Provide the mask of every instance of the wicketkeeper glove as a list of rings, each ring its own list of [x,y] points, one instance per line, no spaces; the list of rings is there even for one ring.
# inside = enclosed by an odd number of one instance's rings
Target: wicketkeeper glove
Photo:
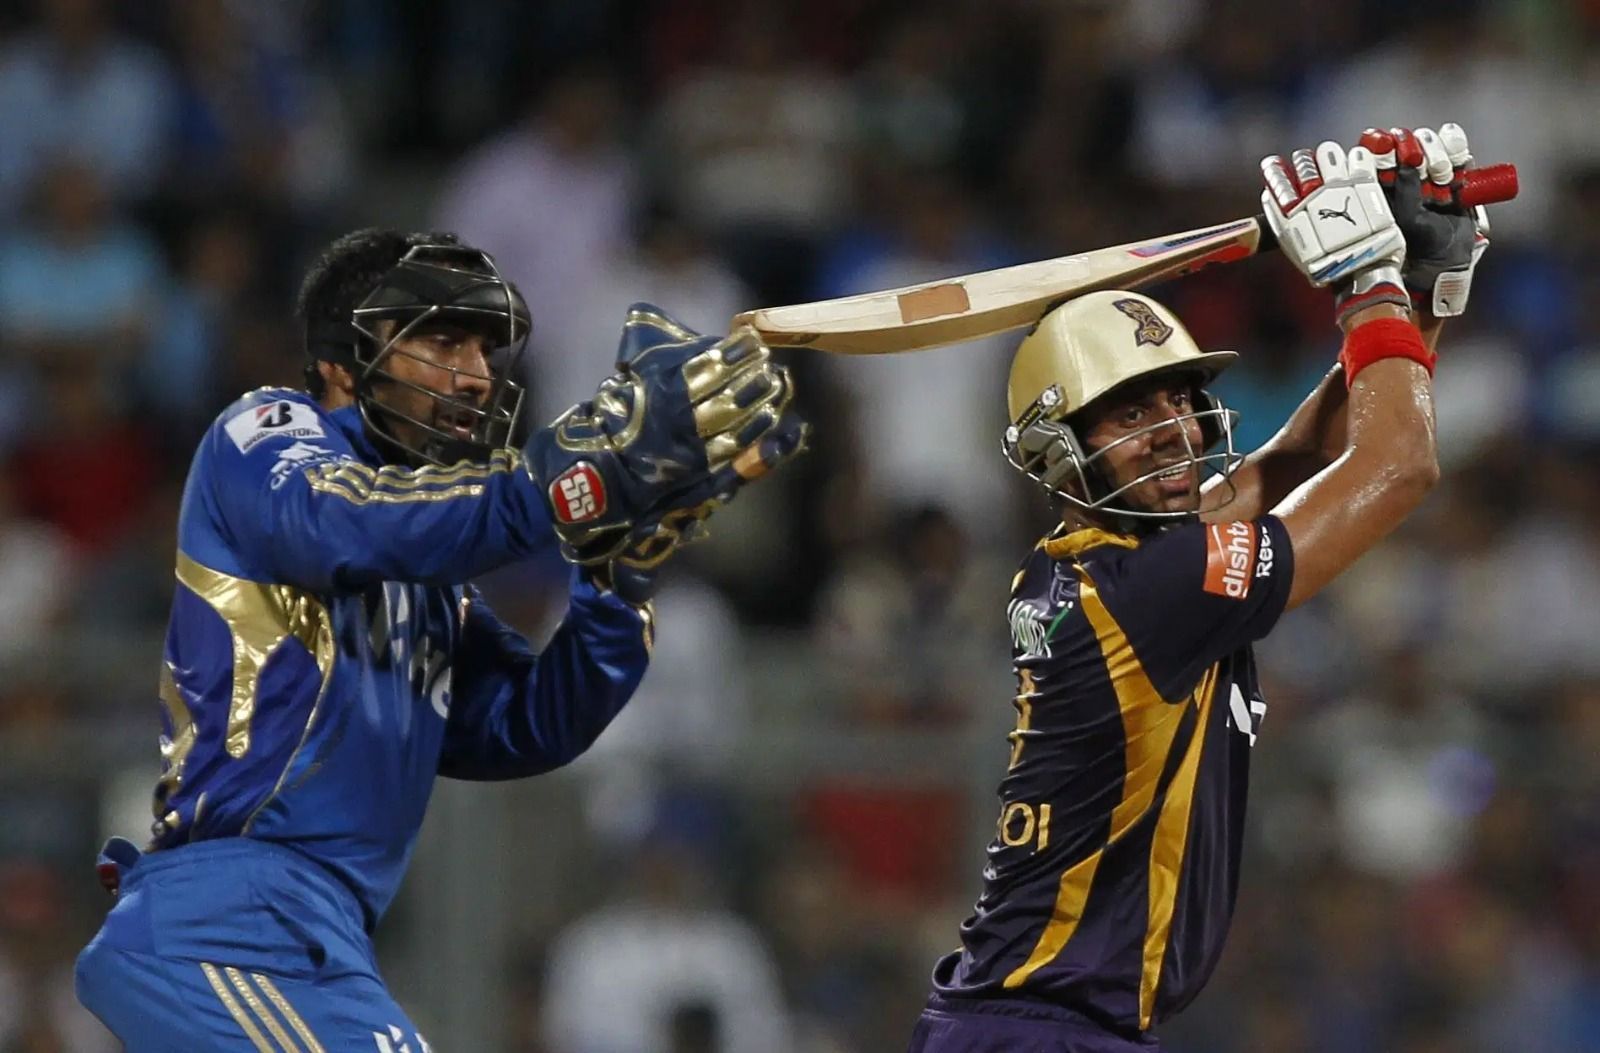
[[[748,483],[803,449],[809,428],[793,408],[793,384],[787,370],[771,361],[770,352],[749,329],[721,337],[696,334],[647,303],[630,308],[619,351],[617,373],[603,380],[594,398],[574,406],[527,443],[529,469],[544,487],[564,556],[591,569],[599,581],[635,603],[648,598],[658,566],[680,545],[704,536],[704,520]]]
[[[1472,161],[1465,131],[1454,123],[1443,125],[1437,133],[1429,129],[1366,129],[1360,143],[1373,153],[1379,176],[1399,228],[1407,244],[1402,277],[1416,307],[1429,309],[1437,317],[1452,317],[1465,312],[1475,266],[1489,245],[1487,212],[1481,206],[1467,209],[1456,202],[1462,173]]]

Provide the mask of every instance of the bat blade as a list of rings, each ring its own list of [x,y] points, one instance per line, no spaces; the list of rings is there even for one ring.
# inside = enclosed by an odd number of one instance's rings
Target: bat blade
[[[1106,288],[1136,288],[1192,272],[1210,264],[1236,260],[1255,254],[1271,236],[1257,219],[1252,218],[1122,245],[901,288],[811,303],[753,310],[736,316],[732,324],[751,326],[770,347],[808,347],[840,354],[873,355],[920,350],[986,336],[1033,324],[1053,305],[1071,297]]]

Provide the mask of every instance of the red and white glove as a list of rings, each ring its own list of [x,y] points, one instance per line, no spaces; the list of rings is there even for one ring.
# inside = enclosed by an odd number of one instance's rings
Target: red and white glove
[[[1373,152],[1382,187],[1407,246],[1402,277],[1416,307],[1429,309],[1437,317],[1450,317],[1462,314],[1468,303],[1474,269],[1489,245],[1487,212],[1480,206],[1468,209],[1458,203],[1463,174],[1473,160],[1463,128],[1451,122],[1438,129],[1366,129],[1360,144]]]
[[[1314,150],[1294,150],[1290,167],[1279,154],[1262,159],[1261,168],[1266,187],[1261,197],[1264,215],[1278,239],[1280,249],[1314,286],[1334,286],[1338,292],[1336,312],[1339,320],[1372,303],[1388,302],[1409,306],[1400,273],[1407,248],[1377,174],[1375,158],[1369,149],[1359,146],[1347,153],[1337,142],[1325,141]]]

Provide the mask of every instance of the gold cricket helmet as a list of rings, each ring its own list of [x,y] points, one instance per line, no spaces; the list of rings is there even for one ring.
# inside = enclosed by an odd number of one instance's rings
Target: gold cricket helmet
[[[1175,315],[1157,301],[1132,291],[1106,290],[1074,298],[1047,313],[1021,343],[1012,362],[1007,394],[1010,421],[1003,444],[1009,462],[1052,493],[1086,510],[1102,509],[1130,489],[1172,467],[1168,464],[1113,489],[1099,464],[1110,449],[1162,428],[1176,427],[1185,440],[1191,464],[1227,478],[1241,457],[1233,451],[1232,433],[1235,416],[1203,388],[1238,357],[1233,351],[1202,351]],[[1129,434],[1096,451],[1087,451],[1074,425],[1085,408],[1137,380],[1164,373],[1193,377],[1192,412],[1170,417]],[[1161,519],[1186,517],[1193,512],[1148,512],[1115,505],[1112,510],[1123,515]],[[1203,441],[1198,450],[1189,442],[1187,421],[1198,423]],[[1215,453],[1206,453],[1221,442],[1224,448]]]

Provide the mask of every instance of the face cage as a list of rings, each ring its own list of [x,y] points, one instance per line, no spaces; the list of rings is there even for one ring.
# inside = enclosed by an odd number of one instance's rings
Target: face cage
[[[1063,422],[1041,419],[1024,429],[1008,428],[1003,444],[1004,454],[1011,465],[1041,484],[1048,492],[1087,512],[1106,511],[1143,520],[1167,521],[1191,518],[1198,514],[1199,506],[1189,511],[1143,511],[1123,506],[1111,507],[1111,503],[1132,489],[1177,466],[1199,467],[1202,487],[1209,471],[1233,491],[1231,476],[1245,456],[1233,449],[1233,429],[1239,415],[1212,399],[1214,408],[1178,415],[1134,431],[1087,455],[1071,427]],[[1093,470],[1098,460],[1117,447],[1168,427],[1177,427],[1187,452],[1187,459],[1158,467],[1097,498],[1093,497],[1095,480],[1102,474]],[[1199,423],[1204,436],[1208,422],[1215,425],[1222,448],[1210,454],[1194,448],[1183,425],[1192,420]],[[1084,498],[1069,492],[1068,487],[1075,482]]]
[[[456,305],[432,305],[421,311],[384,342],[365,319],[388,319],[394,309],[358,307],[353,311],[352,326],[380,348],[358,377],[359,409],[364,423],[388,442],[424,462],[445,467],[463,460],[486,461],[494,450],[510,447],[525,393],[523,386],[513,379],[532,330],[517,338],[512,290],[487,256],[480,256],[489,268],[487,273],[421,260],[433,266],[498,282],[505,291],[506,307],[503,312]],[[437,363],[397,348],[397,344],[424,323],[435,318],[456,319],[473,315],[505,322],[506,338],[491,356],[487,377]],[[380,379],[425,395],[454,414],[467,414],[474,420],[470,436],[464,439],[385,404],[372,395],[372,381]],[[395,353],[451,373],[453,382],[462,375],[490,381],[490,391],[481,405],[402,379],[382,366]],[[420,449],[400,440],[386,421],[404,421],[422,430],[428,437]],[[414,262],[429,245],[410,249],[401,262]]]

